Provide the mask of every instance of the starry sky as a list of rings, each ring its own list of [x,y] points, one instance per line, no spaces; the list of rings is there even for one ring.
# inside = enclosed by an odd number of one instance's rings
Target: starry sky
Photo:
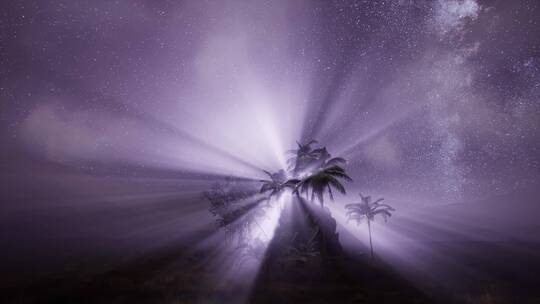
[[[5,1],[0,4],[0,154],[5,240],[33,239],[46,229],[48,235],[120,235],[158,234],[179,225],[191,227],[204,215],[208,206],[191,202],[211,179],[229,175],[251,178],[265,177],[260,169],[277,170],[284,166],[284,151],[294,147],[296,140],[318,139],[331,153],[349,159],[348,170],[355,183],[348,186],[349,192],[366,191],[393,200],[401,207],[468,203],[525,193],[520,199],[536,205],[540,154],[540,6],[537,0],[509,1],[456,0],[334,1],[143,1],[139,0],[49,1]]]

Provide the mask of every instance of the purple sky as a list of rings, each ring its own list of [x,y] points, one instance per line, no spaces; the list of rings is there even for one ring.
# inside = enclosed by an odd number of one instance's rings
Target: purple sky
[[[277,170],[284,166],[284,151],[295,146],[294,140],[318,139],[332,153],[349,159],[348,172],[355,182],[347,186],[350,194],[339,201],[356,200],[358,191],[385,198],[405,214],[423,212],[421,208],[462,203],[482,205],[466,219],[456,210],[457,219],[475,222],[487,231],[481,237],[500,232],[491,225],[507,215],[510,203],[522,222],[537,226],[530,211],[538,212],[540,157],[540,9],[538,1],[423,0],[365,1],[31,1],[2,1],[0,8],[0,148],[2,229],[6,242],[24,247],[27,241],[53,236],[142,238],[155,234],[167,239],[178,226],[185,235],[211,222],[206,205],[196,199],[211,177],[233,175],[251,178],[265,177],[260,169]],[[432,219],[445,227],[463,227],[450,211],[444,220]],[[493,201],[487,213],[478,212]]]

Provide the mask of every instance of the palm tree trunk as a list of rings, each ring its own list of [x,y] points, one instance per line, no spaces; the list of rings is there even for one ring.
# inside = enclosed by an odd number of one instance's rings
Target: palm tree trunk
[[[371,232],[370,221],[369,219],[367,220],[369,235],[370,244],[371,256],[372,261],[374,258],[373,252],[372,239]]]

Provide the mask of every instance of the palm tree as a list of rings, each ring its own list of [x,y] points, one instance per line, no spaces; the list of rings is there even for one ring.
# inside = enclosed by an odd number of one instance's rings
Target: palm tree
[[[349,181],[353,180],[346,174],[345,169],[336,164],[345,163],[345,159],[338,157],[326,161],[316,172],[299,181],[295,188],[296,193],[300,192],[308,196],[310,189],[311,191],[311,201],[314,201],[315,195],[322,207],[324,204],[324,194],[325,190],[328,190],[329,197],[333,202],[334,198],[332,188],[343,194],[347,194],[345,188],[338,179],[343,179]]]
[[[273,174],[265,170],[262,171],[271,178],[267,180],[258,180],[263,183],[260,188],[259,193],[263,194],[270,191],[268,198],[268,202],[274,195],[280,194],[284,189],[289,188],[294,189],[299,182],[299,180],[295,179],[291,179],[287,180],[286,175],[284,170],[280,170],[276,173]]]
[[[263,183],[261,187],[259,192],[262,194],[266,192],[271,191],[270,193],[270,197],[279,193],[282,189],[283,184],[286,182],[286,178],[284,170],[281,170],[276,173],[273,174],[265,170],[263,170],[264,173],[268,175],[270,179],[268,180],[258,180]]]
[[[290,169],[294,175],[298,175],[302,171],[315,159],[317,159],[318,154],[317,150],[320,149],[313,150],[311,146],[313,144],[318,143],[318,141],[311,139],[306,144],[302,144],[297,141],[298,149],[289,150],[285,152],[295,155],[288,159],[287,162],[289,166],[289,171]]]
[[[294,217],[280,217],[280,228],[276,233],[276,238],[281,240],[280,235],[286,234],[290,231],[297,233],[298,237],[290,241],[290,246],[301,248],[305,242],[309,243],[312,250],[316,243],[323,261],[327,255],[340,255],[341,247],[336,229],[336,221],[332,217],[328,209],[324,208],[324,196],[327,191],[330,199],[334,200],[334,191],[347,194],[342,180],[351,181],[343,166],[347,161],[340,157],[332,157],[325,147],[313,147],[317,140],[310,140],[303,144],[297,142],[298,148],[287,152],[294,154],[288,161],[289,165],[287,170],[281,170],[275,173],[262,170],[269,178],[258,180],[260,187],[253,189],[249,183],[245,186],[254,192],[238,198],[233,188],[229,187],[205,192],[204,196],[210,201],[212,214],[217,217],[218,226],[223,228],[232,239],[237,238],[240,246],[247,232],[255,224],[264,232],[257,219],[265,209],[257,203],[266,200],[269,204],[273,196],[279,195],[289,188],[295,196],[292,201],[298,202],[299,209],[294,208],[290,210],[297,210]],[[318,233],[314,236],[309,236],[304,233],[304,228],[309,227],[317,229]],[[316,196],[322,208],[308,208],[307,201],[314,202]]]
[[[298,148],[299,149],[295,149],[286,151],[287,153],[291,153],[297,155],[305,155],[309,154],[311,150],[312,150],[311,145],[315,143],[318,143],[318,141],[311,139],[305,144],[301,144],[300,142],[296,141]]]
[[[352,220],[356,221],[358,226],[363,220],[366,220],[368,225],[369,235],[371,253],[371,257],[373,260],[373,251],[371,231],[371,221],[374,221],[376,215],[379,215],[383,217],[385,221],[391,216],[391,212],[396,210],[390,206],[391,205],[379,203],[385,199],[381,198],[371,203],[371,196],[364,196],[361,194],[359,194],[362,200],[361,203],[348,204],[344,207],[348,210],[346,214],[348,218],[347,221]]]

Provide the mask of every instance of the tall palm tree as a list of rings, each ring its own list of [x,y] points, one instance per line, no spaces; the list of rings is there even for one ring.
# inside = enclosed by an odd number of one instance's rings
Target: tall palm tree
[[[385,221],[391,216],[391,212],[396,210],[389,205],[381,203],[379,203],[385,199],[381,198],[371,203],[371,196],[364,196],[361,194],[359,194],[362,200],[361,203],[348,204],[344,207],[348,210],[346,214],[348,218],[347,221],[354,220],[359,225],[362,221],[366,221],[368,225],[370,245],[371,255],[372,260],[373,258],[373,251],[371,229],[371,221],[374,221],[376,215],[379,215],[383,217]]]
[[[308,200],[310,190],[311,192],[311,197],[310,201],[314,203],[316,196],[322,208],[308,209],[306,205],[301,204],[312,224],[319,228],[320,233],[317,234],[317,238],[320,245],[320,251],[323,263],[327,263],[327,257],[330,255],[339,255],[342,251],[338,236],[336,232],[336,222],[324,207],[324,194],[327,190],[331,200],[334,200],[333,189],[343,194],[347,193],[341,182],[341,179],[352,181],[343,168],[338,165],[346,162],[341,158],[336,158],[328,159],[331,157],[324,147],[313,151],[313,154],[318,153],[321,157],[315,158],[311,160],[304,169],[308,175],[300,180],[296,180],[295,186],[293,191],[297,196],[299,203],[304,201],[299,194],[304,194]]]

